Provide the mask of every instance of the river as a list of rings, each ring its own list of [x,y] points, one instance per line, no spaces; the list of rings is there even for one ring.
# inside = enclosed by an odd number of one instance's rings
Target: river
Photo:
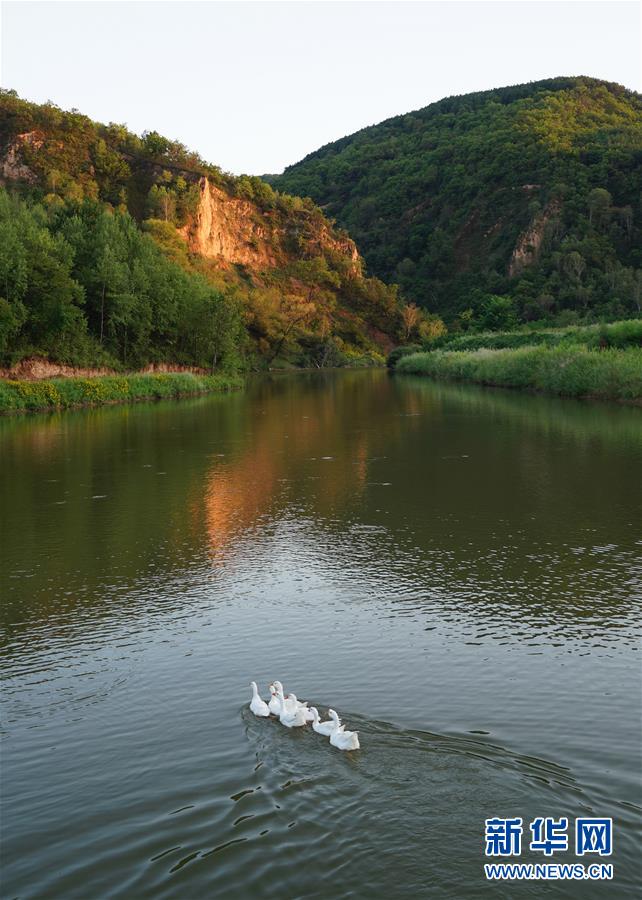
[[[606,896],[605,883],[487,883],[483,876],[485,818],[523,816],[525,833],[536,816],[613,816],[613,856],[580,861],[614,863],[613,896],[634,896],[639,885],[641,687],[639,545],[642,414],[636,409],[539,397],[369,371],[265,376],[235,395],[0,420],[0,458],[3,722],[3,898],[340,898]],[[252,678],[264,693],[274,677],[325,712],[330,705],[360,734],[362,751],[343,755],[308,728],[291,731],[247,712]],[[520,861],[550,862],[527,848]],[[571,849],[551,861],[578,861]]]

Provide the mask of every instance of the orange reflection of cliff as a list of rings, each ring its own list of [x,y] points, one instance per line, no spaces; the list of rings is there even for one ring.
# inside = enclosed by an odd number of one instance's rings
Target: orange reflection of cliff
[[[208,476],[205,498],[205,521],[210,547],[215,557],[224,555],[226,548],[235,536],[252,528],[267,508],[275,488],[275,482],[278,471],[270,463],[268,458],[257,459],[253,456],[244,456],[236,462],[217,466]]]
[[[290,482],[298,481],[297,500],[310,504],[312,516],[336,516],[350,500],[367,489],[371,459],[385,453],[390,441],[400,439],[405,430],[399,415],[416,415],[422,405],[412,395],[392,396],[389,380],[381,377],[370,383],[360,372],[355,379],[343,372],[325,391],[312,382],[307,390],[304,376],[300,375],[267,384],[263,395],[260,391],[247,406],[248,421],[242,443],[230,456],[216,460],[206,477],[203,509],[208,542],[215,557],[225,556],[235,538],[267,521],[288,504]],[[380,420],[382,428],[373,427]]]

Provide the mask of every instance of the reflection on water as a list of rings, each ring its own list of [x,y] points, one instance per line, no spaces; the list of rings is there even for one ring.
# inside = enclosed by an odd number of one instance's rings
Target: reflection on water
[[[243,395],[0,421],[0,495],[4,732],[5,895],[14,897],[274,897],[507,896],[542,893],[541,886],[486,886],[481,872],[483,819],[491,815],[613,815],[616,822],[614,892],[627,897],[639,876],[634,837],[640,814],[639,517],[640,411],[611,405],[579,403],[362,372],[258,378]],[[250,677],[264,685],[276,676],[324,709],[333,704],[362,735],[362,753],[343,756],[310,731],[290,733],[275,722],[256,720],[243,709]],[[601,896],[598,886],[584,885],[563,895]]]

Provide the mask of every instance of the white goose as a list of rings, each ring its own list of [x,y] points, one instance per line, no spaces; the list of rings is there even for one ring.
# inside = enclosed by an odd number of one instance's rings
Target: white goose
[[[313,715],[310,708],[308,707],[307,702],[297,701],[298,707],[304,712],[306,724],[313,721]],[[289,695],[290,698],[295,697],[294,693]]]
[[[340,724],[339,718],[337,714],[334,710],[329,710],[329,714],[336,725],[330,736],[330,744],[340,750],[348,751],[360,749],[360,745],[357,732],[345,731],[345,726]]]
[[[284,702],[289,709],[293,710],[294,708],[292,704],[293,698],[297,705],[299,707],[303,709],[306,717],[306,722],[311,722],[313,719],[312,714],[306,703],[297,700],[295,694],[289,694],[283,698],[283,702],[279,700],[279,694],[283,695],[284,691],[283,684],[279,681],[274,681],[273,685],[276,690],[277,703]],[[274,714],[279,715],[281,710],[280,710]]]
[[[269,717],[270,712],[268,704],[263,701],[259,695],[257,685],[255,681],[251,681],[250,685],[252,689],[252,699],[250,703],[250,709],[256,717]]]
[[[309,707],[313,717],[312,726],[314,731],[322,735],[330,736],[335,729],[339,727],[332,718],[331,720],[321,721],[316,707]],[[334,711],[330,710],[331,714]]]
[[[304,707],[299,706],[296,695],[292,694],[286,699],[280,690],[278,695],[281,702],[281,711],[279,716],[280,722],[288,728],[305,726],[307,721]]]
[[[268,706],[270,713],[278,717],[281,711],[281,702],[277,696],[277,692],[276,683],[269,684],[269,689],[271,696]]]

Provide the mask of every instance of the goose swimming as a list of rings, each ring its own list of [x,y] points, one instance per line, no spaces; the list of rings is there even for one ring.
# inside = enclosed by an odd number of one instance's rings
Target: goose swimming
[[[282,712],[293,713],[296,709],[298,704],[293,701],[291,695],[285,696],[283,686],[281,682],[277,681],[273,683],[276,690],[276,699],[279,705],[279,710],[278,715],[280,716]]]
[[[312,726],[315,732],[329,737],[335,729],[340,726],[332,719],[331,720],[321,721],[316,707],[310,707],[310,711],[312,715]],[[331,709],[329,712],[333,712]]]
[[[288,728],[305,726],[307,722],[305,707],[299,706],[296,695],[292,694],[286,699],[281,691],[279,691],[279,699],[281,702],[281,711],[279,716],[280,722]]]
[[[281,710],[276,711],[276,703],[284,702],[290,710],[294,709],[292,703],[293,697],[297,705],[304,710],[307,722],[312,722],[313,718],[312,714],[306,702],[299,701],[293,693],[283,697],[283,701],[279,700],[279,694],[284,694],[284,689],[282,683],[279,681],[274,681],[273,685],[276,690],[276,695],[277,699],[275,703],[275,708],[270,710],[279,715]]]
[[[278,717],[281,711],[281,702],[278,697],[277,692],[276,683],[269,684],[269,689],[271,696],[268,706],[270,713]]]
[[[314,718],[310,708],[308,706],[307,701],[305,702],[300,701],[296,700],[298,707],[304,712],[306,722],[312,722]],[[290,693],[289,697],[290,699],[296,696]]]
[[[256,682],[252,681],[250,685],[252,689],[252,698],[250,704],[250,709],[256,717],[266,717],[270,715],[270,711],[267,703],[259,696],[258,689]]]
[[[357,732],[345,731],[345,726],[340,724],[339,718],[337,714],[334,710],[329,710],[329,714],[331,718],[336,724],[336,726],[330,735],[330,744],[340,750],[348,751],[360,749],[360,745]]]

